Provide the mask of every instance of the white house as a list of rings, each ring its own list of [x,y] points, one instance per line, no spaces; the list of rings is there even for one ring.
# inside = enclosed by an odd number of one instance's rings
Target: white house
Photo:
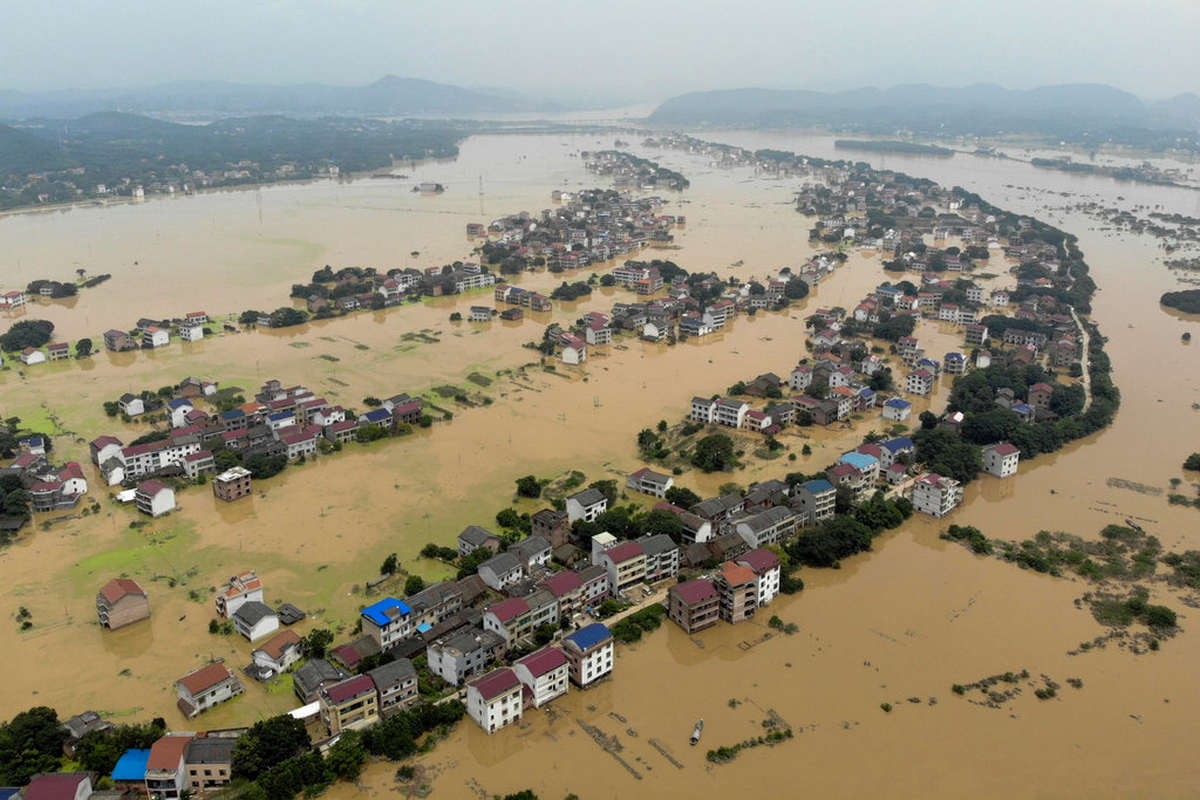
[[[253,642],[279,630],[279,622],[278,617],[272,609],[261,601],[249,601],[241,605],[231,618],[237,632]]]
[[[564,637],[562,641],[562,650],[569,663],[569,675],[572,682],[579,686],[584,687],[610,674],[613,669],[613,639],[608,628],[601,623],[597,622],[588,625]]]
[[[553,647],[547,647],[515,661],[512,668],[517,678],[528,690],[532,697],[532,706],[537,708],[568,692],[569,663],[562,651]]]
[[[166,346],[169,342],[169,331],[164,328],[160,328],[156,326],[149,326],[142,332],[142,347],[149,349]]]
[[[692,421],[707,424],[712,424],[715,420],[717,404],[716,400],[709,398],[697,397],[693,397],[691,404],[691,409],[689,417]]]
[[[924,395],[930,394],[933,390],[934,376],[927,369],[918,369],[908,375],[906,381],[906,391],[913,394]]]
[[[914,483],[911,498],[914,510],[939,518],[945,516],[961,502],[964,490],[958,481],[931,472],[917,479]]]
[[[584,363],[587,358],[587,343],[582,339],[574,335],[567,335],[564,340],[561,359],[565,364],[578,365]]]
[[[277,633],[264,643],[256,647],[251,653],[253,664],[271,676],[280,674],[284,672],[301,658],[302,642],[299,636],[293,630],[284,630]]]
[[[185,342],[194,342],[202,340],[204,335],[202,325],[191,325],[185,324],[180,326],[178,330],[181,340]]]
[[[28,366],[34,364],[46,362],[46,356],[44,352],[38,349],[31,347],[27,347],[21,353],[19,357],[22,363]]]
[[[523,701],[522,696],[523,686],[513,669],[502,667],[468,684],[467,691],[467,713],[489,734],[503,727],[520,721],[523,710]]]
[[[1005,478],[1017,473],[1020,456],[1020,451],[1016,446],[1010,443],[1005,442],[989,445],[982,450],[982,465],[985,472],[1000,478]]]
[[[912,403],[899,398],[893,398],[884,403],[882,413],[882,418],[898,422],[903,422],[908,419],[911,413]]]
[[[150,480],[142,483],[137,487],[134,499],[137,509],[154,517],[158,517],[167,513],[175,508],[175,495],[173,489],[156,480]]]
[[[595,522],[595,518],[607,510],[607,498],[600,490],[593,488],[589,488],[566,498],[565,507],[570,523],[580,518],[588,522]]]
[[[780,593],[781,579],[781,565],[779,559],[771,550],[764,548],[759,548],[750,551],[737,559],[737,563],[750,568],[756,576],[758,589],[757,602],[758,608],[767,605]]]

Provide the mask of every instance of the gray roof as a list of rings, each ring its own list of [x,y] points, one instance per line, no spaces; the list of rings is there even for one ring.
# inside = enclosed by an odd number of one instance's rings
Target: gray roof
[[[747,526],[752,531],[757,533],[769,529],[794,516],[794,512],[786,507],[773,507],[739,522]]]
[[[538,610],[557,603],[557,598],[548,589],[540,588],[523,598],[531,610]]]
[[[695,396],[692,399],[692,405],[698,405],[710,406],[714,401],[710,398]]]
[[[675,543],[667,534],[646,535],[635,541],[641,546],[647,556],[656,556],[678,549]]]
[[[573,500],[585,507],[591,506],[606,501],[606,497],[602,492],[595,488],[589,488],[570,496],[566,500]]]
[[[431,585],[420,592],[407,598],[405,602],[413,608],[431,608],[455,596],[462,597],[462,589],[454,582],[447,581]]]
[[[544,552],[550,550],[550,544],[545,538],[539,535],[533,535],[515,544],[509,551],[527,560],[534,556]]]
[[[274,610],[264,603],[257,601],[248,601],[240,606],[234,614],[233,617],[244,624],[249,626],[253,626],[266,617],[271,616],[276,616]]]
[[[724,513],[744,502],[743,497],[735,492],[717,497],[704,500],[692,507],[691,511],[701,517],[710,516],[716,516]]]
[[[672,480],[672,476],[646,469],[642,472],[641,476],[642,480],[647,480],[657,484],[663,485]]]
[[[464,654],[498,644],[504,641],[498,634],[473,627],[452,636],[442,642],[436,643],[432,646],[456,650]]]
[[[469,525],[459,534],[458,539],[475,547],[480,547],[486,544],[489,539],[498,539],[497,535],[477,525]]]
[[[237,740],[233,737],[211,736],[203,736],[194,739],[188,744],[185,753],[185,763],[193,764],[222,764],[231,763],[234,746]]]
[[[479,569],[488,568],[498,576],[506,574],[514,570],[520,569],[521,565],[518,559],[512,553],[505,552],[496,555],[479,564]]]
[[[324,659],[311,659],[293,671],[293,682],[300,693],[305,696],[309,696],[315,693],[323,681],[338,681],[350,676],[347,673]]]
[[[412,662],[406,658],[398,658],[393,661],[371,670],[367,673],[381,690],[387,687],[400,684],[407,680],[416,678],[417,674]]]
[[[69,731],[72,738],[77,739],[92,731],[112,729],[114,724],[102,718],[97,712],[88,710],[69,719],[61,724]]]
[[[579,576],[581,580],[586,583],[599,577],[603,577],[607,575],[606,571],[603,566],[595,565],[590,565],[578,571]]]

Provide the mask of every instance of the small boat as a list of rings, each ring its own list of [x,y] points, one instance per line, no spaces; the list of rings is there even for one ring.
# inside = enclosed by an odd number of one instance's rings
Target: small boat
[[[1137,523],[1130,519],[1126,519],[1125,522],[1127,526],[1139,532],[1144,532],[1142,527]]]
[[[690,745],[696,745],[700,740],[704,724],[703,717],[696,724],[690,736]]]

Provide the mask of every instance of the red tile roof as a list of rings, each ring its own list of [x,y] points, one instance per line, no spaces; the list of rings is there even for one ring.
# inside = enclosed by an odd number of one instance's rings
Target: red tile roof
[[[757,548],[746,553],[738,559],[738,563],[746,565],[757,574],[761,574],[766,571],[774,568],[780,566],[780,561],[776,554],[770,550],[765,548]]]
[[[168,734],[155,742],[151,747],[146,769],[153,770],[174,771],[178,769],[186,747],[195,737],[191,734]]]
[[[566,664],[567,660],[562,651],[552,647],[548,647],[520,659],[516,662],[526,667],[535,678],[546,674]]]
[[[581,587],[582,582],[578,574],[572,571],[562,571],[551,576],[542,581],[541,585],[557,597],[561,597]]]
[[[519,681],[512,669],[505,667],[496,670],[470,683],[469,686],[477,690],[485,701],[493,699],[520,685]]]
[[[24,791],[23,796],[27,800],[74,800],[80,783],[88,777],[88,773],[74,772],[72,773],[54,773],[38,775],[32,779]]]
[[[992,447],[992,451],[1002,456],[1013,454],[1019,452],[1019,449],[1014,445],[1010,443],[1002,443]]]
[[[506,623],[523,613],[527,613],[529,609],[528,603],[523,598],[510,598],[487,608],[487,612],[491,613],[502,623]]]
[[[717,592],[712,583],[705,579],[695,579],[671,587],[668,591],[679,597],[684,603],[691,605],[716,596]]]
[[[754,571],[748,567],[726,561],[721,566],[721,575],[725,582],[731,586],[737,586],[748,583],[754,582],[756,578]]]
[[[275,635],[265,643],[256,649],[265,653],[273,659],[276,660],[280,659],[288,645],[300,645],[301,639],[293,630],[284,630]]]
[[[358,696],[375,691],[375,684],[369,675],[359,675],[327,688],[323,691],[328,700],[336,705]]]
[[[157,480],[149,480],[140,484],[137,488],[137,492],[153,495],[168,488],[165,484]]]
[[[108,603],[114,604],[126,595],[133,594],[145,596],[145,592],[136,581],[130,579],[118,578],[110,581],[101,588],[100,592]]]
[[[177,683],[183,686],[190,694],[195,695],[231,677],[232,673],[223,663],[216,662],[182,677]]]
[[[604,552],[614,563],[621,563],[645,554],[642,547],[635,542],[629,541],[618,545]]]

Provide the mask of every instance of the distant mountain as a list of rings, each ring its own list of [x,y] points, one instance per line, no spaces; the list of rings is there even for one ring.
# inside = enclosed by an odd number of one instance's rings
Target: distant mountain
[[[1159,129],[1181,127],[1194,130],[1200,122],[1200,98],[1187,94],[1159,103],[1146,103],[1134,95],[1110,86],[1094,84],[1055,85],[1028,90],[1010,90],[990,83],[954,88],[918,84],[896,86],[888,89],[866,88],[838,92],[790,91],[752,88],[689,93],[666,100],[650,116],[651,121],[666,124],[702,124],[825,125],[844,127],[882,134],[904,128],[933,135],[967,133],[1040,133],[1073,135],[1092,130],[1127,128]]]
[[[29,133],[9,126],[0,125],[0,176],[28,169],[28,165],[35,164],[47,169],[58,169],[68,165],[69,161],[60,155],[57,147],[53,144]]]
[[[275,86],[216,82],[176,82],[130,90],[68,90],[39,93],[0,91],[0,117],[11,119],[42,118],[73,118],[97,112],[114,111],[144,114],[189,114],[214,116],[275,113],[304,115],[345,114],[372,116],[439,115],[554,110],[555,106],[429,81],[388,75],[369,85],[347,87],[313,84]]]

